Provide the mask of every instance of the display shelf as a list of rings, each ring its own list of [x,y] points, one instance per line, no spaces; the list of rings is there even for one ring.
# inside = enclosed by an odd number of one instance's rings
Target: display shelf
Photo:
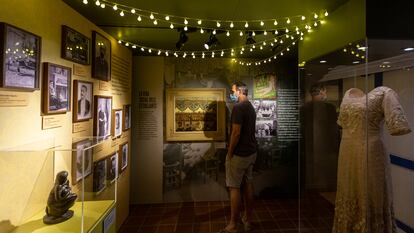
[[[74,232],[81,232],[80,226],[82,225],[82,202],[76,202],[74,206],[70,209],[74,211],[74,216],[68,220],[59,224],[49,225],[44,224],[42,219],[46,212],[41,211],[28,220],[28,222],[24,224],[17,227],[12,233],[25,233],[29,232],[38,233]],[[90,232],[97,224],[101,222],[105,215],[114,207],[115,201],[106,200],[108,201],[84,201],[84,211],[83,216],[84,220],[84,232]]]

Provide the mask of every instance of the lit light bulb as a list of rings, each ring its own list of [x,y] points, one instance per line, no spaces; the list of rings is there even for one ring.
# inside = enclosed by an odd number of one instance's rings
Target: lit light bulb
[[[274,55],[273,59],[276,59],[277,57],[278,56]]]
[[[227,30],[226,36],[230,36],[230,32],[228,31]]]
[[[124,16],[124,12],[122,10],[120,13],[120,16],[124,17],[122,16]]]
[[[88,0],[83,0],[84,5],[85,4],[88,4]]]
[[[287,33],[289,33],[289,29],[287,27],[285,31]]]
[[[128,47],[129,45],[129,43],[127,43],[124,45]]]
[[[199,19],[197,22],[198,25],[201,25],[202,23],[201,19],[200,21]]]
[[[275,32],[276,36],[278,34],[278,30],[275,30],[274,34]]]
[[[134,14],[136,13],[136,10],[135,9],[131,9],[131,13]]]
[[[217,22],[216,26],[219,27],[221,26],[220,22]]]
[[[295,45],[296,44],[295,40],[293,43],[292,41],[292,45]]]
[[[213,35],[216,35],[216,30],[213,30],[212,34],[213,32]]]
[[[290,48],[289,47],[285,50],[290,51]]]
[[[283,40],[280,40],[280,44],[283,44]]]
[[[161,50],[159,50],[157,54],[160,55],[161,54]]]
[[[253,44],[252,48],[255,49],[255,45]]]
[[[224,51],[221,51],[221,56],[224,56]]]
[[[158,23],[157,20],[154,20],[153,23],[155,25],[159,24]]]
[[[318,16],[315,12],[314,17],[316,20],[318,17]]]
[[[263,43],[264,47],[266,44],[265,40]]]
[[[154,16],[151,12],[150,19],[154,19]]]
[[[183,57],[184,59],[187,55],[185,52],[183,55]]]
[[[316,21],[315,20],[314,26],[316,27],[318,25]]]
[[[244,51],[245,50],[243,46],[241,50]]]
[[[262,20],[260,23],[261,26],[264,26],[264,22]]]
[[[256,36],[256,34],[253,30],[252,35],[252,36]]]
[[[325,11],[324,15],[327,16],[329,15],[327,11]]]
[[[188,29],[188,27],[186,25],[184,28],[184,31],[187,31]]]
[[[152,53],[152,50],[150,49],[147,51],[150,53]]]
[[[267,35],[267,31],[264,31],[264,35]]]
[[[204,31],[201,27],[200,32],[202,35],[204,32]]]
[[[274,22],[274,25],[278,25],[278,23],[276,19]]]
[[[263,50],[263,46],[260,46],[260,50]]]
[[[184,21],[185,26],[186,25],[188,24],[188,20],[186,18]]]
[[[248,26],[248,22],[246,22],[244,26],[246,27],[244,28],[248,28],[249,24]]]
[[[216,53],[212,52],[211,57],[214,58],[215,54]]]
[[[303,40],[303,37],[301,35],[300,40]]]
[[[289,36],[290,35],[286,34],[286,38],[289,38]]]
[[[169,54],[167,50],[165,53],[166,56],[169,56]]]
[[[243,36],[243,32],[241,30],[239,35],[242,36]]]
[[[288,17],[286,23],[289,24],[291,23],[289,22],[291,22],[289,18]]]
[[[174,26],[171,22],[170,27],[172,30],[174,27]]]
[[[299,28],[296,26],[295,30],[298,31],[299,31]]]
[[[270,44],[273,48],[274,44],[272,41]]]
[[[279,54],[282,56],[285,54],[282,52]]]
[[[234,26],[233,22],[230,23],[230,28],[233,28]]]
[[[118,44],[121,44],[123,42],[120,40],[118,40]]]
[[[135,49],[136,47],[136,45],[133,45],[132,48]]]
[[[254,51],[252,50],[254,49],[250,48],[250,52]]]
[[[167,20],[167,21],[171,18],[168,16],[169,15],[165,16],[165,20]]]
[[[100,6],[103,10],[106,6],[103,2]]]
[[[138,16],[137,19],[138,21],[142,21],[142,20],[141,16]]]
[[[113,7],[113,11],[114,9],[115,11],[118,9],[117,5],[114,5]]]
[[[94,3],[98,6],[100,6],[100,4],[99,0],[98,0]]]
[[[301,16],[301,20],[305,20],[307,18],[305,16]]]

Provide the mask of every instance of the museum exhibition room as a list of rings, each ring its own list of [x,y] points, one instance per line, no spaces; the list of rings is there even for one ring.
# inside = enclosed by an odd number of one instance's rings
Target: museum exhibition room
[[[208,1],[174,0],[143,1],[129,0],[0,0],[0,233],[229,233],[242,232],[269,233],[302,232],[325,233],[414,233],[414,55],[413,2],[376,0],[212,0]]]

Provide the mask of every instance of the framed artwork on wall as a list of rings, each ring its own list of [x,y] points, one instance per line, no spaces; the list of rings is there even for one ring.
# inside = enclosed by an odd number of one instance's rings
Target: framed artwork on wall
[[[131,125],[131,105],[124,105],[123,110],[123,131],[125,131],[129,129],[130,129]]]
[[[262,75],[257,75],[253,80],[253,98],[256,99],[276,99],[277,94],[276,81],[276,75],[272,74],[260,74]]]
[[[100,138],[100,139],[104,139],[110,136],[111,134],[112,109],[112,97],[110,96],[103,96],[98,95],[94,96],[94,135]]]
[[[51,63],[44,63],[44,67],[43,74],[44,74],[42,91],[43,97],[43,114],[54,114],[65,113],[70,111],[71,101],[71,68]]]
[[[93,56],[92,69],[92,77],[104,81],[111,81],[111,42],[107,38],[95,31],[93,31],[92,38],[93,43],[92,52]]]
[[[90,140],[86,139],[75,143],[73,144],[72,167],[72,183],[75,184],[77,183],[88,176],[92,173],[92,162],[93,164],[92,150],[91,145],[92,147],[92,143]],[[82,167],[82,163],[84,164]]]
[[[103,191],[106,187],[107,183],[106,184],[107,176],[107,158],[103,158],[103,159],[96,161],[93,164],[93,192],[98,194]]]
[[[33,90],[39,89],[40,56],[41,50],[41,38],[34,34],[5,23],[0,23],[0,53],[2,54],[0,57],[0,87]]]
[[[93,110],[93,83],[91,82],[84,81],[78,80],[74,80],[73,95],[74,100],[73,101],[73,122],[87,121],[88,120],[92,118]]]
[[[108,163],[107,169],[108,167],[107,174],[107,179],[110,183],[114,182],[118,175],[118,152],[116,152],[111,155],[107,157],[107,165]]]
[[[128,165],[128,163],[129,145],[127,141],[119,146],[119,153],[118,151],[119,157],[119,168],[121,174],[127,167]]]
[[[90,39],[82,34],[71,28],[65,25],[62,25],[62,38],[61,53],[61,57],[68,60],[81,64],[88,65],[90,64]]]
[[[112,133],[113,137],[120,137],[122,133],[122,119],[123,113],[122,115],[123,110],[121,109],[114,109],[112,113],[113,121]]]
[[[191,89],[166,89],[166,141],[198,141],[225,140],[225,96],[226,90],[223,88],[195,88]]]

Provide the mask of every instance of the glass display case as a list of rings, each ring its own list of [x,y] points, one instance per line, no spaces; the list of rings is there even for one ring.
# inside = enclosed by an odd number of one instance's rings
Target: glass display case
[[[101,233],[103,227],[102,222],[115,206],[119,165],[118,160],[122,158],[118,150],[119,146],[113,146],[113,139],[104,140],[93,137],[74,138],[71,146],[56,145],[54,139],[47,139],[21,146],[0,151],[0,210],[0,232],[92,232],[98,228]],[[59,223],[47,222],[46,211],[51,216],[54,210],[65,207],[63,206],[71,206],[68,210],[73,211],[73,216]],[[77,197],[72,207],[69,198]],[[65,185],[64,177],[70,185]]]

